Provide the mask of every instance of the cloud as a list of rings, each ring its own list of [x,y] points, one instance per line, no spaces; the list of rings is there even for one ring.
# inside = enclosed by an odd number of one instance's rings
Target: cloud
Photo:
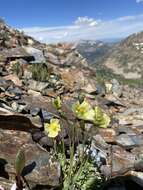
[[[136,3],[140,3],[143,2],[143,0],[136,0]]]
[[[23,28],[22,30],[27,34],[34,37],[34,38],[43,42],[52,43],[54,43],[66,41],[70,42],[75,41],[82,39],[87,40],[85,39],[92,40],[108,39],[115,38],[122,38],[127,36],[133,33],[138,32],[143,30],[143,14],[139,15],[134,15],[121,17],[107,21],[95,20],[94,18],[84,17],[79,17],[73,22],[74,24],[66,26],[48,27],[41,27]]]
[[[95,19],[87,17],[87,16],[83,17],[78,17],[76,21],[75,22],[74,21],[75,25],[84,26],[96,26],[98,23]]]
[[[136,19],[136,16],[123,16],[125,17],[120,17],[116,20],[123,21],[130,21]]]

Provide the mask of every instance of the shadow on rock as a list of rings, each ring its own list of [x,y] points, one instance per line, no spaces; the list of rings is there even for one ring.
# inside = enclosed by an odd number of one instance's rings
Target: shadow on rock
[[[36,166],[36,162],[35,161],[30,164],[24,167],[22,172],[22,176],[25,176],[32,172]]]
[[[0,159],[0,177],[2,177],[8,179],[9,179],[9,175],[8,174],[5,170],[5,166],[7,163],[7,161],[5,159],[1,158]]]

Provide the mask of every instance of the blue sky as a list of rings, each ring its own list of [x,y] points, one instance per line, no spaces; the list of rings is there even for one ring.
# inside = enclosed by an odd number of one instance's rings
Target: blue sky
[[[28,34],[33,36],[37,39],[44,41],[50,42],[65,41],[73,41],[81,39],[95,39],[117,38],[124,37],[134,32],[137,32],[143,30],[143,0],[0,0],[0,17],[4,18],[8,24],[19,29],[23,30]]]

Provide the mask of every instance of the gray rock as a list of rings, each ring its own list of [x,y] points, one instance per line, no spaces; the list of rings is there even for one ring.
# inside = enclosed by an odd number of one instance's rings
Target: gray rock
[[[34,90],[40,92],[41,92],[47,88],[48,88],[49,84],[48,82],[41,82],[33,80],[29,80],[28,82],[29,84],[28,88],[32,90]]]
[[[120,84],[116,79],[112,79],[111,81],[112,85],[112,92],[113,94],[118,96],[119,98],[122,94],[122,88]]]
[[[45,63],[46,61],[42,51],[41,50],[28,46],[30,47],[24,47],[25,51],[29,54],[34,57],[35,60],[30,62],[33,63]]]
[[[132,135],[122,134],[116,137],[116,143],[121,146],[128,149],[128,148],[132,148],[138,146],[142,146],[143,144],[143,137],[142,133],[141,135]]]
[[[46,51],[44,52],[44,56],[48,59],[46,60],[55,65],[60,65],[61,64],[60,61],[56,55],[50,52]]]
[[[16,103],[18,102],[13,102],[11,105],[12,109],[15,111],[20,113],[24,110],[26,110],[27,105]]]
[[[3,91],[7,90],[7,88],[11,86],[13,83],[11,80],[0,79],[0,87],[1,91],[5,92]]]
[[[36,107],[32,107],[31,109],[30,107],[30,114],[33,116],[39,115],[37,114],[40,112],[40,108]]]
[[[35,59],[34,58],[33,55],[32,55],[27,52],[26,51],[24,48],[19,46],[19,47],[8,49],[4,49],[6,50],[1,51],[1,55],[5,58],[5,61],[9,60],[13,59],[11,60],[16,59],[21,59],[21,58],[25,60],[31,61]]]
[[[105,87],[100,85],[101,84],[97,84],[96,87],[96,89],[95,94],[98,95],[105,95]]]
[[[11,94],[14,94],[16,96],[21,96],[23,94],[22,90],[18,87],[10,87],[6,90]]]
[[[46,146],[50,147],[53,147],[53,140],[47,136],[46,135],[44,136],[39,140],[39,144],[43,147],[48,147]]]
[[[50,122],[48,121],[54,117],[54,113],[53,115],[52,113],[47,111],[46,109],[42,109],[42,116],[44,120],[44,122]]]

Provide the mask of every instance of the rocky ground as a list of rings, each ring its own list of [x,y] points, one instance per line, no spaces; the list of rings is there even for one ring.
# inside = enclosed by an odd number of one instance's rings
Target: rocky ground
[[[92,124],[86,123],[87,132],[90,128],[92,132],[88,135],[92,137],[92,149],[95,155],[95,162],[100,162],[100,170],[103,175],[109,179],[104,189],[130,189],[129,184],[133,185],[137,188],[142,189],[143,185],[143,176],[142,172],[143,168],[142,160],[143,150],[143,95],[141,89],[132,89],[127,86],[122,86],[117,80],[105,81],[104,85],[98,84],[96,80],[96,72],[88,66],[86,61],[76,50],[72,44],[65,44],[49,45],[41,44],[29,37],[22,34],[17,31],[10,28],[1,22],[0,27],[0,119],[0,185],[6,189],[10,189],[15,179],[15,175],[14,162],[16,154],[22,146],[26,156],[26,164],[27,168],[25,172],[25,176],[32,189],[52,189],[58,185],[60,181],[61,173],[58,161],[52,162],[50,158],[50,151],[45,151],[53,146],[53,141],[42,132],[43,124],[53,117],[60,118],[59,114],[52,106],[52,100],[58,96],[60,96],[63,102],[62,110],[66,113],[67,118],[72,121],[74,116],[71,110],[72,103],[76,101],[81,91],[85,95],[87,100],[93,105],[100,105],[111,118],[110,126],[106,129],[100,128],[92,128]],[[68,145],[68,133],[71,133],[65,120],[63,129],[58,136],[64,138],[64,142]]]

